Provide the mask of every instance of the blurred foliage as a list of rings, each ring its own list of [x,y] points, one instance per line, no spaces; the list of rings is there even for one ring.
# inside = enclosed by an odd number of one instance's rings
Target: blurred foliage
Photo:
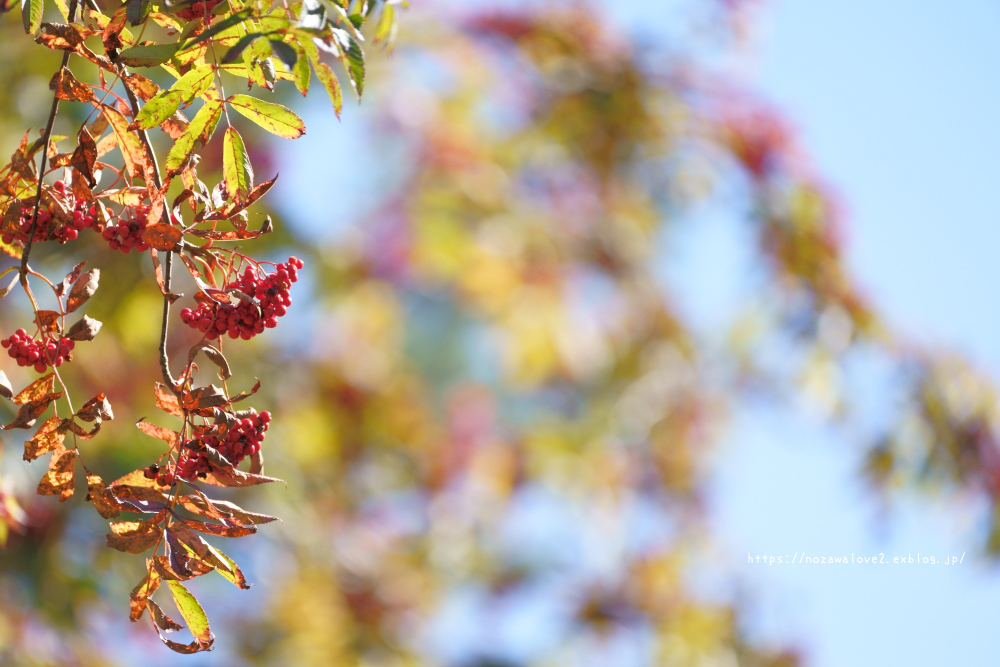
[[[733,410],[753,396],[810,403],[837,423],[859,420],[844,367],[874,354],[891,368],[892,416],[867,428],[866,473],[881,492],[907,487],[964,491],[996,507],[1000,498],[995,389],[962,359],[918,351],[891,335],[851,280],[841,254],[842,221],[836,201],[813,172],[781,115],[684,54],[639,51],[590,8],[406,17],[392,61],[375,66],[369,86],[380,89],[379,131],[408,147],[405,178],[354,232],[324,247],[282,225],[265,242],[277,257],[292,247],[306,259],[313,294],[298,297],[284,329],[247,345],[240,382],[269,377],[258,399],[276,415],[266,465],[289,486],[255,492],[249,507],[285,517],[284,526],[262,530],[242,555],[255,588],[236,603],[215,597],[209,581],[202,583],[207,609],[238,630],[195,664],[258,665],[550,665],[615,664],[792,666],[802,661],[797,651],[749,642],[740,603],[708,601],[690,585],[712,543],[702,503],[713,447]],[[129,633],[121,600],[141,572],[102,545],[103,526],[83,510],[32,497],[16,443],[7,438],[0,525],[10,527],[0,564],[0,662],[15,665],[157,664],[146,652],[156,637],[136,634],[126,650],[108,648],[107,639]],[[740,192],[752,234],[756,295],[720,350],[707,344],[675,306],[677,299],[660,275],[664,237],[689,212],[721,191]],[[149,266],[105,252],[101,265],[118,297],[100,302],[106,327],[75,375],[80,386],[114,377],[109,397],[119,413],[136,418],[151,411],[156,332],[141,315],[159,302]],[[37,116],[25,92],[47,82],[52,64],[25,60],[16,22],[5,19],[0,36],[2,62],[24,62],[0,74],[0,146],[16,146],[12,132]],[[118,419],[90,454],[111,472],[143,465],[150,452],[128,419]],[[988,552],[1000,553],[1000,526],[983,537]],[[25,303],[3,303],[4,322],[16,321]],[[178,327],[171,343],[179,351],[196,340]],[[512,640],[511,617],[529,626]]]

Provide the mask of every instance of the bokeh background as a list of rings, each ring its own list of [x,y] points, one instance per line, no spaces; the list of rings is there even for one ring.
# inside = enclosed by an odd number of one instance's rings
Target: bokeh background
[[[166,652],[148,626],[127,622],[127,593],[141,576],[141,562],[103,547],[105,523],[79,498],[64,504],[30,495],[43,469],[20,462],[21,439],[3,436],[2,487],[27,513],[0,553],[0,663],[18,665],[682,665],[994,664],[1000,642],[990,628],[1000,613],[996,508],[1000,483],[994,379],[1000,377],[999,310],[990,294],[1000,275],[994,159],[999,149],[995,5],[967,0],[931,9],[900,2],[634,2],[616,6],[564,2],[439,2],[416,3],[403,17],[392,56],[371,50],[366,98],[335,120],[323,91],[277,93],[301,108],[309,133],[297,142],[252,141],[258,174],[281,172],[265,203],[278,231],[256,245],[271,260],[297,254],[308,263],[290,314],[274,332],[228,353],[240,382],[264,381],[254,405],[276,415],[265,448],[267,471],[289,483],[232,493],[234,502],[285,520],[225,546],[255,585],[244,593],[213,574],[194,583],[219,637],[211,654],[187,657]],[[151,414],[159,299],[148,262],[100,249],[96,241],[86,250],[106,276],[88,311],[106,327],[71,366],[78,396],[106,390],[119,417],[85,446],[106,480],[147,463],[160,453],[131,423]],[[57,57],[26,45],[15,14],[0,23],[0,60],[24,65],[0,72],[0,153],[10,154],[25,129],[43,122]],[[749,565],[746,556],[795,554],[966,557],[958,566]],[[13,295],[0,302],[2,336],[24,324],[26,304]],[[53,251],[37,261],[55,276],[74,262]],[[171,342],[179,352],[194,341],[177,326]],[[28,378],[10,364],[1,366],[16,384]],[[65,131],[80,111],[66,104]],[[200,172],[212,184],[210,155]]]

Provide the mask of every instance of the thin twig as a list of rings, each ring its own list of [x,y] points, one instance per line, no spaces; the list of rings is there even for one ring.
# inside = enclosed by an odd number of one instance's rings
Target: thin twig
[[[171,301],[167,295],[171,293],[173,251],[169,251],[166,257],[164,273],[164,294],[159,350],[161,371],[166,385],[174,394],[180,397],[180,393],[170,369],[167,347],[167,339]],[[157,160],[145,129],[136,131],[152,163],[154,186],[159,190],[163,190]],[[134,117],[138,115],[140,110],[138,98],[128,85],[124,85]],[[163,203],[166,220],[170,221],[171,213],[166,199],[164,196]],[[123,80],[127,75],[127,69],[119,63],[120,75]]]

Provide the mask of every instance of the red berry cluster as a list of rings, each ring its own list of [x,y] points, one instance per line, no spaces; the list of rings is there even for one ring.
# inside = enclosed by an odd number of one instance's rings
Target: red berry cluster
[[[175,16],[189,21],[198,18],[206,16],[210,16],[213,9],[221,0],[203,0],[179,8],[174,11]]]
[[[211,302],[201,302],[197,309],[184,308],[179,312],[183,322],[205,334],[210,339],[216,339],[226,332],[232,339],[241,338],[247,341],[267,328],[275,328],[278,317],[284,316],[292,302],[289,292],[290,284],[297,281],[297,270],[303,268],[303,262],[295,257],[290,257],[287,263],[277,264],[275,273],[259,276],[249,265],[240,278],[228,284],[226,289],[236,289],[255,298],[258,302],[241,301],[236,305]]]
[[[126,220],[120,220],[116,223],[111,223],[103,230],[102,235],[112,249],[127,253],[134,249],[138,251],[146,251],[150,246],[142,240],[142,235],[146,228],[150,207],[144,205],[138,207],[134,217]]]
[[[71,352],[75,345],[73,340],[66,338],[62,338],[58,341],[50,338],[43,341],[34,341],[24,329],[19,329],[7,339],[0,340],[0,346],[8,350],[9,356],[16,360],[19,366],[33,366],[37,372],[44,372],[47,366],[59,367],[64,361],[71,360]]]
[[[76,197],[62,181],[57,181],[53,187],[59,194],[73,202],[73,222],[53,229],[55,218],[50,210],[46,208],[39,209],[32,238],[33,242],[56,240],[63,243],[76,239],[82,230],[94,226],[97,214],[97,205]],[[30,236],[34,215],[34,207],[24,207],[16,230],[8,230],[0,236],[5,243],[10,244],[16,239],[25,244]]]

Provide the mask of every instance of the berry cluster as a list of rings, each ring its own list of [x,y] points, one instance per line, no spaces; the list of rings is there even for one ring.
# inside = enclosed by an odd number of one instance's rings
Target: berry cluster
[[[303,262],[295,257],[290,257],[287,263],[277,264],[275,273],[259,276],[249,265],[240,278],[227,284],[227,289],[236,289],[256,299],[257,303],[242,300],[236,305],[202,301],[196,309],[184,308],[179,312],[183,322],[205,334],[210,339],[215,339],[226,333],[233,339],[240,338],[247,340],[269,328],[276,327],[278,317],[284,316],[292,302],[289,292],[290,284],[297,281],[297,270],[303,268]]]
[[[26,243],[30,235],[33,242],[54,240],[65,243],[76,239],[81,231],[95,225],[97,213],[97,205],[76,197],[62,181],[57,181],[52,188],[73,204],[73,223],[54,227],[55,218],[48,208],[39,208],[33,236],[31,232],[34,215],[34,207],[23,207],[16,230],[7,230],[0,237],[5,243],[9,244],[16,240]]]
[[[134,249],[138,251],[146,251],[150,246],[142,240],[142,235],[146,228],[150,206],[138,206],[136,214],[133,218],[109,224],[103,231],[102,235],[112,249],[127,253]]]
[[[214,448],[234,466],[239,465],[246,457],[259,452],[271,419],[271,414],[265,411],[239,420],[228,429],[223,437],[213,436],[206,436],[198,440],[189,440],[183,443],[182,452],[177,465],[173,469],[163,468],[154,464],[145,469],[144,474],[147,479],[156,479],[161,486],[171,486],[177,476],[188,481],[197,477],[204,478],[213,468],[204,449],[205,445]]]
[[[222,0],[203,0],[198,2],[194,2],[183,7],[177,8],[174,12],[175,16],[189,21],[200,17],[211,16],[212,9]]]
[[[34,341],[24,329],[19,329],[7,339],[0,340],[0,346],[8,350],[9,356],[16,360],[19,366],[33,366],[37,372],[44,372],[47,366],[59,367],[64,361],[71,360],[71,353],[75,344],[73,340],[66,338],[62,338],[58,341],[52,338],[41,341]]]

